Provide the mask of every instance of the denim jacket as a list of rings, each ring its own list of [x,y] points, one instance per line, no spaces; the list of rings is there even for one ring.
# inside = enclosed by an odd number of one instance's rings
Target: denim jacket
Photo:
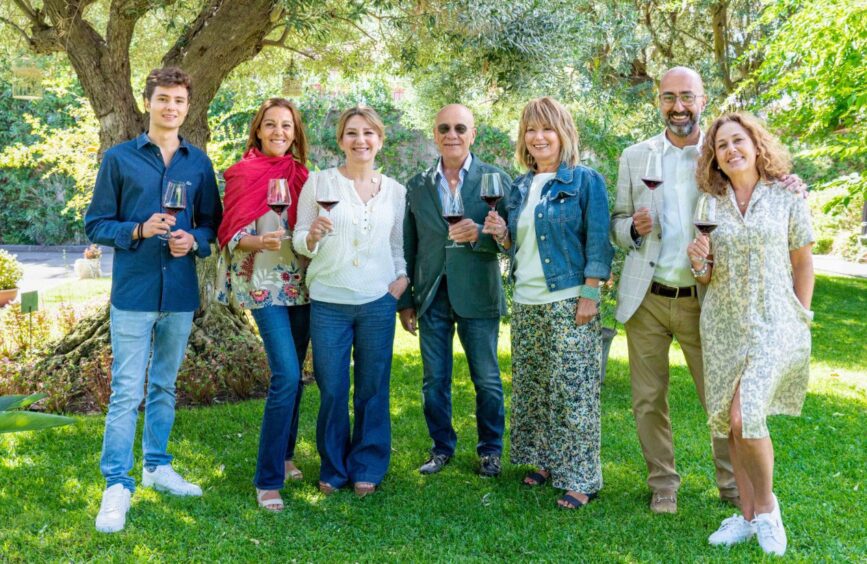
[[[598,172],[580,165],[573,167],[561,163],[555,176],[543,186],[540,201],[534,210],[536,237],[542,267],[549,290],[556,291],[583,284],[586,278],[597,278],[605,282],[610,276],[613,248],[609,239],[609,229],[610,219],[607,192],[603,178]],[[533,171],[514,179],[508,206],[508,225],[512,242],[517,242],[517,224],[535,174]],[[514,283],[516,243],[510,247],[510,280]]]

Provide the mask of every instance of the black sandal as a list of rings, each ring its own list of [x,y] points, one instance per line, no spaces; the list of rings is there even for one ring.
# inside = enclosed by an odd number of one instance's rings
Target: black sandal
[[[544,475],[537,471],[534,471],[527,474],[524,478],[522,482],[525,486],[532,487],[542,486],[549,480],[550,474],[548,476]],[[527,482],[528,479],[533,481],[531,483]]]
[[[584,494],[587,498],[587,502],[582,502],[579,498],[574,495],[567,493],[562,496],[559,501],[565,502],[565,504],[558,503],[558,508],[566,510],[574,510],[579,509],[590,503],[594,499],[598,496],[598,492],[594,493]]]

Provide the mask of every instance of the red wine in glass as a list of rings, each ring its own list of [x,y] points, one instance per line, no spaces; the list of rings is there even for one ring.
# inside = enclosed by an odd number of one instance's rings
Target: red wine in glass
[[[662,179],[652,178],[647,178],[643,177],[641,180],[649,190],[654,190],[660,186],[663,182]]]
[[[163,193],[162,206],[166,213],[174,217],[181,211],[185,209],[187,197],[187,189],[186,182],[183,181],[169,180]],[[159,238],[167,242],[171,237],[171,229],[168,233],[160,234]]]
[[[288,204],[279,203],[275,203],[273,204],[269,204],[269,208],[275,213],[279,216],[280,215],[288,208]]]
[[[694,222],[694,225],[698,231],[706,235],[708,235],[715,230],[718,224],[716,222],[704,221],[698,221],[698,220]]]
[[[317,204],[328,212],[330,212],[333,207],[339,203],[339,200],[325,200],[321,199],[317,200]]]
[[[185,206],[166,206],[165,209],[166,213],[172,216],[176,216],[179,213],[185,209]]]
[[[489,207],[491,211],[495,210],[498,203],[502,198],[502,196],[483,196],[482,198],[486,203]]]
[[[459,222],[463,219],[463,214],[453,214],[449,215],[444,213],[443,217],[447,221],[449,225],[453,225]]]

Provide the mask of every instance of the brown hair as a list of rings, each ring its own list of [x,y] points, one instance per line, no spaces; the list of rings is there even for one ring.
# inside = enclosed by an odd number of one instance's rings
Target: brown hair
[[[143,95],[146,100],[150,100],[156,87],[159,86],[165,87],[176,86],[182,86],[186,87],[188,94],[188,98],[191,98],[192,92],[191,86],[192,82],[191,76],[179,68],[175,67],[165,67],[152,70],[147,77],[145,88]]]
[[[258,137],[257,134],[265,115],[268,109],[275,107],[280,107],[288,109],[292,116],[293,123],[294,139],[289,150],[294,157],[296,161],[303,165],[307,163],[308,145],[304,128],[300,113],[296,107],[287,99],[278,97],[274,97],[263,102],[252,121],[250,128],[245,152],[254,147],[261,151],[262,147],[261,141]]]
[[[345,131],[348,120],[355,116],[360,116],[364,118],[378,134],[384,143],[385,137],[385,127],[383,121],[375,110],[367,106],[359,105],[348,109],[341,113],[339,117],[336,132],[336,137],[339,144]]]
[[[565,162],[568,166],[573,167],[579,163],[578,134],[573,119],[564,106],[552,98],[547,96],[529,101],[523,110],[520,118],[516,149],[516,160],[527,169],[535,170],[537,166],[535,160],[529,152],[525,140],[526,131],[530,125],[551,127],[557,134],[560,142],[560,162]]]
[[[755,116],[745,112],[725,113],[713,121],[706,133],[697,166],[696,175],[699,189],[704,192],[718,196],[726,194],[729,180],[726,174],[720,169],[716,156],[715,146],[718,130],[726,123],[733,122],[739,124],[747,133],[756,147],[756,168],[761,179],[765,181],[778,180],[789,173],[791,169],[791,158],[786,148],[766,128]]]

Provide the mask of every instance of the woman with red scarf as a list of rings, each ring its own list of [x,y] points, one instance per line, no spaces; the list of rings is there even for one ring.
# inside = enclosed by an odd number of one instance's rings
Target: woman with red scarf
[[[309,340],[309,297],[304,281],[305,262],[294,254],[291,242],[281,237],[294,228],[300,191],[308,176],[306,167],[307,144],[300,114],[291,102],[282,98],[271,98],[263,103],[252,122],[244,157],[225,172],[224,218],[217,234],[221,252],[217,296],[218,301],[250,309],[261,335],[271,371],[271,380],[263,416],[256,472],[254,479],[259,507],[280,512],[284,506],[279,492],[286,477],[299,481],[303,476],[292,461],[297,436],[298,412],[302,391],[300,375]],[[266,203],[270,179],[286,179],[292,201],[283,218],[272,211]]]

